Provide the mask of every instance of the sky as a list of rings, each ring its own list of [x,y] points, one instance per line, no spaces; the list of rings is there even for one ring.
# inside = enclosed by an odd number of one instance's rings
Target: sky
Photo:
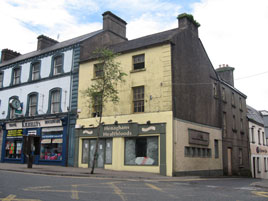
[[[143,36],[178,27],[178,23],[176,17],[180,14],[185,12],[193,15],[196,20],[202,25],[199,28],[199,36],[215,69],[220,65],[225,64],[235,68],[234,75],[235,83],[235,87],[247,96],[247,104],[258,110],[268,110],[268,75],[268,0],[100,0],[0,0],[0,50],[7,48],[24,54],[30,52],[35,51],[37,46],[37,37],[42,34],[61,42],[87,33],[102,29],[102,14],[106,11],[111,11],[127,22],[127,37],[129,40]]]

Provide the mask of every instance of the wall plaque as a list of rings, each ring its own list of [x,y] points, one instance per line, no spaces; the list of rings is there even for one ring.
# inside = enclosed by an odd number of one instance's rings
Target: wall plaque
[[[189,144],[193,144],[200,145],[208,146],[209,144],[209,133],[201,131],[190,129],[188,129],[189,137]]]

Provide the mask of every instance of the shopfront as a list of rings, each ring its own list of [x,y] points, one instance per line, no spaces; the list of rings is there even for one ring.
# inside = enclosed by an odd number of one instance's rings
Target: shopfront
[[[147,125],[134,123],[127,123],[129,124],[107,125],[102,126],[100,130],[100,138],[98,148],[98,152],[97,167],[106,168],[104,169],[121,170],[138,171],[160,173],[164,175],[166,174],[166,137],[165,133],[166,129],[164,123]],[[96,148],[96,137],[99,129],[97,128],[76,129],[76,144],[79,148],[77,151],[77,163],[79,167],[83,167],[85,168],[92,167],[93,156]]]
[[[22,152],[24,144],[23,143],[23,136],[30,136],[28,135],[40,136],[40,155],[35,156],[34,160],[34,164],[39,164],[66,165],[66,153],[67,125],[63,125],[61,119],[55,118],[57,119],[49,119],[29,121],[19,122],[11,122],[6,123],[3,136],[2,150],[2,154],[1,161],[4,162],[26,163],[26,156]]]

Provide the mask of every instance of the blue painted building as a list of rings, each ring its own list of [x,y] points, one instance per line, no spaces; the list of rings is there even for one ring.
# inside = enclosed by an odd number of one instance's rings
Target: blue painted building
[[[41,144],[40,155],[35,156],[34,164],[40,164],[67,165],[74,166],[74,151],[75,127],[77,115],[77,106],[79,62],[88,57],[97,48],[121,42],[126,40],[126,23],[111,12],[105,12],[103,15],[103,29],[65,41],[59,42],[43,35],[39,35],[37,43],[37,50],[23,55],[8,49],[2,50],[0,68],[0,136],[1,162],[26,163],[26,158],[22,152],[23,146],[23,136],[31,135],[40,136]]]

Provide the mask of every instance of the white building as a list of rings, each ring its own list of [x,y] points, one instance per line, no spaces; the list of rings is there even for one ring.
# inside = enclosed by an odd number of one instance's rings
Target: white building
[[[249,136],[250,140],[251,158],[251,167],[252,177],[257,178],[259,178],[268,179],[268,145],[266,136],[265,131],[263,118],[260,112],[249,106],[247,106],[247,115],[249,122]]]

